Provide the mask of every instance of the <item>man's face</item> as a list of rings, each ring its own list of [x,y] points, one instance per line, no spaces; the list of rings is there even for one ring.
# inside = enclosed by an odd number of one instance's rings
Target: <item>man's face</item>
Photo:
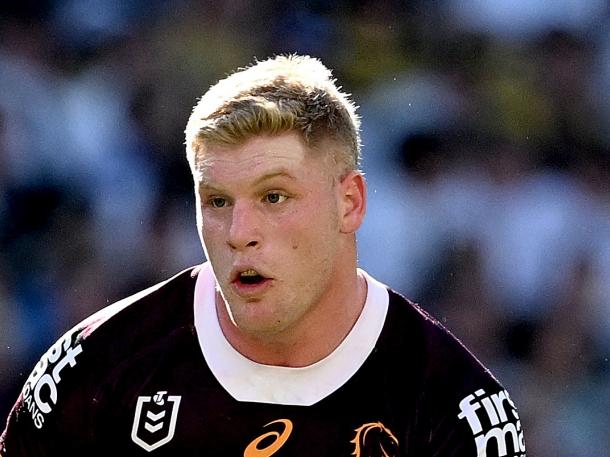
[[[341,262],[341,247],[345,240],[340,221],[341,186],[335,165],[308,149],[296,133],[286,133],[281,135],[256,137],[236,146],[207,146],[197,159],[195,174],[198,211],[198,226],[206,254],[211,263],[223,297],[233,321],[240,330],[253,335],[273,335],[287,330],[301,322],[304,315],[328,296],[335,273]]]

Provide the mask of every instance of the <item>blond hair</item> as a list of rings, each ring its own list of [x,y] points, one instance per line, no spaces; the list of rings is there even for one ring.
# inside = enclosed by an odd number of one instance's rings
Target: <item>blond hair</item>
[[[188,162],[194,167],[196,154],[207,144],[227,146],[239,144],[257,135],[275,135],[290,131],[298,132],[306,145],[314,149],[328,139],[340,147],[327,149],[335,154],[332,158],[345,172],[358,169],[360,161],[360,124],[355,105],[336,83],[330,70],[317,59],[307,56],[290,55],[274,57],[237,71],[210,88],[194,107],[185,131]]]

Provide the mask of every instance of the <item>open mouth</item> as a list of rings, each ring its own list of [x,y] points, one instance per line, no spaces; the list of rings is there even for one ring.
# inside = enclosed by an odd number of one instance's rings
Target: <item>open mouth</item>
[[[239,273],[236,279],[238,283],[246,285],[256,285],[262,283],[266,278],[258,273],[255,269],[249,269]]]

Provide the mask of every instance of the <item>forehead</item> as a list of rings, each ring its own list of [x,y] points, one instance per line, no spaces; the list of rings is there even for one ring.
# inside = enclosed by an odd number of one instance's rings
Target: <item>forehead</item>
[[[204,146],[195,157],[194,168],[195,180],[202,184],[246,180],[256,180],[266,176],[290,176],[297,179],[308,177],[324,171],[325,167],[319,153],[311,150],[296,133],[285,133],[277,136],[258,136],[236,145],[216,145],[212,144]]]

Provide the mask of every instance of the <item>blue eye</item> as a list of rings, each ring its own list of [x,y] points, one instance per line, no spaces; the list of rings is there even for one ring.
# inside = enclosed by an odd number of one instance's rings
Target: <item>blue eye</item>
[[[275,204],[280,203],[286,200],[287,198],[288,197],[279,193],[270,193],[265,196],[265,198],[268,203]]]

